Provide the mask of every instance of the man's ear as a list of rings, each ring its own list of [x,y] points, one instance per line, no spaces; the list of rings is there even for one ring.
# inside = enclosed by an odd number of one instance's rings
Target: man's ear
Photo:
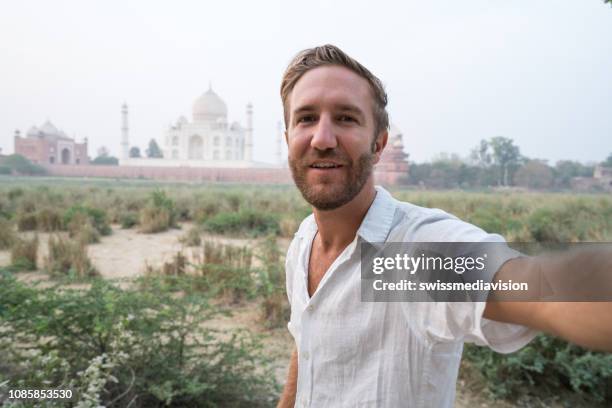
[[[284,135],[285,139],[287,146],[288,144],[288,133],[286,129],[284,132]]]
[[[378,163],[383,151],[387,144],[388,138],[388,131],[383,129],[377,136],[374,143],[372,145],[372,152],[375,156],[374,160],[374,164]]]

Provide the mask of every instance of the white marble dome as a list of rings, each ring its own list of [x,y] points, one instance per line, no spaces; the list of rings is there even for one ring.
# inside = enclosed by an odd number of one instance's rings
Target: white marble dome
[[[201,121],[216,120],[222,117],[227,117],[227,107],[224,101],[209,87],[208,91],[201,95],[193,104],[193,121]]]

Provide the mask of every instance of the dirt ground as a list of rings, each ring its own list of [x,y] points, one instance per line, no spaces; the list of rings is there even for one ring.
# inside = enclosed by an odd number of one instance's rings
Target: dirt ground
[[[104,278],[123,281],[122,285],[128,284],[129,280],[144,273],[146,265],[159,266],[168,261],[180,250],[189,257],[200,248],[186,248],[178,239],[188,231],[191,225],[185,222],[181,228],[155,234],[143,234],[134,229],[125,230],[113,225],[112,235],[101,237],[101,242],[88,246],[88,254],[94,266]],[[287,372],[289,357],[294,346],[293,339],[285,328],[269,330],[264,327],[256,302],[233,306],[231,316],[217,318],[209,323],[218,328],[245,328],[253,332],[266,335],[265,349],[276,357],[275,373],[278,381],[284,383]],[[507,403],[499,401],[494,402],[483,397],[478,381],[474,382],[471,375],[463,373],[457,384],[457,397],[455,406],[460,408],[475,407],[513,407]],[[222,237],[211,235],[202,235],[202,240],[212,240],[228,244],[253,247],[255,240]],[[47,244],[50,234],[46,233],[38,233],[41,244],[39,249],[38,264],[43,265],[47,250]],[[20,279],[27,281],[44,280],[49,279],[44,273],[37,271],[19,273]],[[10,265],[10,251],[0,251],[0,266]],[[281,251],[286,251],[290,241],[285,239],[279,242]],[[32,236],[28,232],[25,236]]]

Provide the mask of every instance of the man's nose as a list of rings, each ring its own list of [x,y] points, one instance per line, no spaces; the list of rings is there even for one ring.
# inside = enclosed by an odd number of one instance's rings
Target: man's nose
[[[314,131],[313,136],[311,140],[311,147],[312,147],[318,150],[323,150],[332,149],[337,147],[337,141],[335,133],[334,134],[333,124],[330,118],[325,115],[322,115],[319,120]]]

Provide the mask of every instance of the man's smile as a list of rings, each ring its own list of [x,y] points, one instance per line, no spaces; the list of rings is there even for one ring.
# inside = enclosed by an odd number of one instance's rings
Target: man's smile
[[[338,162],[327,160],[318,160],[308,165],[308,169],[316,174],[327,174],[338,171],[344,168],[343,164]]]

